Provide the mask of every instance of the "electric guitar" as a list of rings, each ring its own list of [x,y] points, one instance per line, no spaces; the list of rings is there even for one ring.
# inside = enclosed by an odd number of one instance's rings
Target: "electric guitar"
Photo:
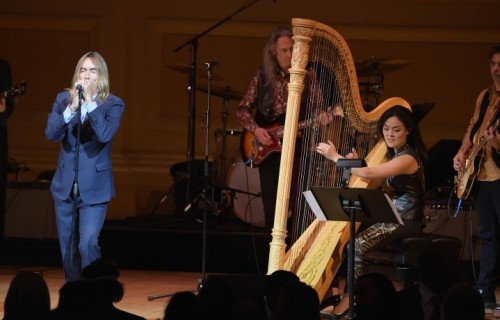
[[[24,95],[25,93],[27,88],[27,84],[26,81],[23,81],[18,84],[14,86],[11,87],[11,89],[6,90],[0,93],[0,98],[15,97],[13,96]]]
[[[467,199],[472,188],[473,183],[477,176],[480,170],[480,166],[484,157],[484,147],[486,140],[483,135],[479,140],[477,144],[474,144],[472,148],[470,153],[465,161],[464,167],[459,171],[455,177],[456,194],[458,198],[463,200]],[[494,132],[497,129],[500,123],[500,119],[497,119],[491,126]],[[493,118],[494,120],[498,112],[498,108]]]
[[[272,141],[271,145],[264,145],[260,144],[254,134],[246,130],[243,131],[240,142],[240,147],[244,163],[248,166],[253,167],[257,167],[273,153],[281,152],[282,148],[282,140],[284,132],[284,127],[277,122],[269,127],[265,128],[271,137]],[[315,116],[314,118],[302,121],[298,125],[298,132],[297,136],[301,137],[301,130],[305,129],[318,121],[319,116]]]

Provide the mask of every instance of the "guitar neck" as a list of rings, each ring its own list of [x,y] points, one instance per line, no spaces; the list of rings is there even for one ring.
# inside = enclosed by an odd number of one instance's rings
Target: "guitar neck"
[[[6,98],[11,96],[13,97],[18,95],[22,95],[25,93],[27,86],[27,85],[26,81],[23,81],[18,84],[14,86],[11,87],[11,88],[0,93],[0,98]]]
[[[302,130],[311,126],[316,123],[319,119],[319,116],[314,116],[313,118],[307,119],[300,122],[299,122],[298,126],[298,130]]]
[[[483,149],[486,142],[486,137],[485,139],[484,134],[479,140],[479,142],[475,145],[471,151],[469,158],[473,158],[476,157],[479,152]],[[495,115],[489,127],[491,127],[494,132],[497,129],[500,122],[500,119],[495,120],[496,114],[495,112]],[[497,111],[498,113],[498,108]]]

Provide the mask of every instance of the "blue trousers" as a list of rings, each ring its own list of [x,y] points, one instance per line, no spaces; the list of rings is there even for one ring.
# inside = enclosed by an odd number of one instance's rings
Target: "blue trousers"
[[[81,270],[95,260],[101,257],[101,253],[99,245],[99,235],[104,223],[107,209],[107,203],[95,204],[90,205],[83,203],[79,197],[77,199],[77,209],[75,231],[75,245],[73,251],[73,258],[71,255],[71,245],[73,213],[73,200],[69,198],[63,201],[54,198],[55,212],[63,267],[66,281],[72,281],[81,279]]]
[[[500,269],[500,179],[492,182],[478,181],[478,187],[475,204],[475,208],[478,216],[479,236],[481,237],[480,268],[478,283],[478,288],[490,293],[494,292],[495,288],[498,284]]]

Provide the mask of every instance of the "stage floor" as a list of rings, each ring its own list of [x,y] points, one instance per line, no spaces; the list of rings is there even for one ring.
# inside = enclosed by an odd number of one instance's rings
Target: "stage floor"
[[[118,308],[144,317],[149,320],[163,319],[164,311],[167,304],[170,298],[164,296],[176,292],[196,289],[199,281],[202,277],[201,273],[193,272],[181,272],[146,270],[121,270],[119,280],[125,285],[125,293],[123,299],[116,304]],[[11,280],[18,271],[34,271],[41,272],[49,287],[52,308],[56,308],[58,301],[58,292],[64,281],[63,273],[61,269],[56,267],[49,267],[33,266],[29,267],[9,266],[0,266],[0,318],[3,318],[3,303]],[[485,319],[495,319],[492,313],[487,313]],[[147,297],[157,297],[150,302]],[[238,282],[243,285],[249,282],[241,281]],[[206,277],[215,276],[206,273]],[[500,288],[496,294],[500,297]],[[395,287],[399,287],[399,283],[395,283]],[[235,275],[227,275],[227,277],[232,277]],[[342,286],[344,281],[339,281]],[[333,293],[337,293],[334,287]],[[245,288],[240,288],[240,290],[245,290]]]
[[[106,221],[100,239],[103,258],[114,262],[121,271],[120,281],[125,284],[125,294],[123,300],[118,303],[117,307],[126,311],[137,314],[151,320],[162,319],[164,310],[170,298],[164,297],[149,301],[148,297],[196,289],[202,276],[201,270],[205,270],[206,278],[213,275],[240,276],[234,284],[245,289],[248,279],[244,276],[261,277],[267,272],[270,236],[261,228],[255,227],[232,216],[208,217],[206,226],[200,219],[201,215],[191,216],[170,214],[133,217],[118,221]],[[63,275],[60,265],[60,255],[57,239],[13,239],[0,241],[0,316],[3,316],[3,301],[11,280],[18,270],[30,270],[42,272],[49,286],[53,308],[57,305],[58,291],[63,283]],[[494,319],[493,314],[488,314],[486,319]],[[500,288],[496,294],[500,298]],[[395,282],[395,286],[399,288],[399,283]]]
[[[196,289],[198,281],[201,277],[200,273],[139,270],[122,270],[119,279],[125,286],[125,293],[123,299],[116,304],[118,308],[141,316],[147,319],[163,319],[165,307],[169,299],[168,297],[160,298],[148,302],[148,296],[157,296],[173,292]],[[0,318],[3,318],[3,306],[5,297],[11,280],[19,270],[42,272],[49,288],[52,308],[56,308],[58,301],[58,292],[64,281],[63,271],[59,268],[51,267],[37,267],[35,266],[23,268],[11,266],[0,266]]]

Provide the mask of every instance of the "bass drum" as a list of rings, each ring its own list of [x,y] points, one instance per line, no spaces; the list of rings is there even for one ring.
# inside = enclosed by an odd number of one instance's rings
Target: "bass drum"
[[[243,221],[259,227],[265,227],[265,217],[262,199],[260,195],[261,191],[259,173],[258,168],[247,167],[241,159],[232,165],[228,173],[226,184],[233,196],[233,208],[235,215]]]

